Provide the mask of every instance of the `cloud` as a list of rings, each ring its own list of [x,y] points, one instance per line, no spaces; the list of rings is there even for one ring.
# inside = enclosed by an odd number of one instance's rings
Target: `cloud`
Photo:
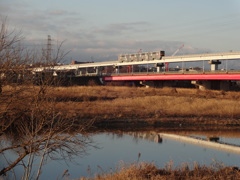
[[[53,16],[57,15],[61,15],[62,16],[68,14],[68,12],[64,10],[53,10],[49,12],[49,15],[55,15]]]
[[[18,6],[14,6],[13,3],[8,3],[12,6],[7,5],[8,1],[0,7],[0,15],[8,16],[10,23],[22,30],[26,39],[28,46],[32,44],[39,44],[42,46],[46,45],[46,41],[47,35],[51,35],[53,40],[53,48],[55,48],[58,42],[56,41],[65,41],[63,45],[64,51],[71,51],[66,58],[68,62],[72,59],[84,61],[94,59],[94,61],[115,60],[119,54],[126,53],[136,53],[139,49],[143,49],[144,52],[153,51],[166,50],[166,55],[170,55],[180,47],[185,42],[177,41],[162,41],[158,36],[152,40],[149,38],[155,35],[153,35],[150,27],[154,28],[154,25],[146,21],[126,22],[97,25],[87,22],[87,19],[82,18],[78,12],[71,12],[66,10],[53,8],[45,10],[33,9],[27,4],[22,3]],[[190,45],[186,45],[179,53],[187,54],[200,53],[205,52],[208,50],[195,48]]]
[[[131,31],[135,33],[140,32],[142,32],[145,28],[145,27],[149,25],[149,23],[147,22],[133,22],[131,23],[120,23],[110,24],[103,28],[98,28],[93,32],[96,33],[101,34],[109,36],[110,35],[119,35],[124,33],[125,32],[131,32]]]
[[[30,7],[26,2],[16,2],[9,2],[3,3],[0,7],[0,17],[7,17],[10,26],[8,27],[13,27],[17,29],[21,29],[23,33],[27,36],[29,36],[25,38],[30,38],[35,37],[36,39],[44,35],[51,34],[56,34],[60,31],[67,31],[73,27],[77,25],[75,24],[80,24],[83,20],[78,13],[73,12],[60,9],[50,9],[46,10],[42,9],[42,10]],[[17,6],[19,8],[13,8]]]
[[[133,53],[137,53],[140,48],[145,52],[157,51],[164,50],[166,53],[166,55],[172,55],[184,42],[172,41],[173,42],[167,41],[156,40],[152,41],[136,41],[132,40],[120,41],[109,40],[103,41],[93,40],[93,41],[84,39],[78,42],[66,42],[65,47],[71,49],[70,57],[76,60],[83,60],[81,61],[91,60],[94,56],[94,61],[116,60],[118,55],[123,54]],[[189,45],[185,45],[183,49],[176,55],[188,54],[192,54],[205,53],[210,51],[206,49],[195,48]]]

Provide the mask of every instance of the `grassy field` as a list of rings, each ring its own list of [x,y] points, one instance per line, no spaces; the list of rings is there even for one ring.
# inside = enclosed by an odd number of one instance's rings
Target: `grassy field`
[[[69,87],[67,88],[56,88],[54,92],[52,91],[51,97],[56,97],[58,101],[57,106],[61,111],[66,113],[70,116],[77,116],[81,118],[91,118],[97,121],[116,121],[120,120],[139,121],[141,120],[151,122],[180,121],[186,118],[193,123],[198,122],[204,124],[238,124],[238,117],[240,117],[240,92],[208,91],[202,91],[194,89],[180,89],[166,88],[162,89],[150,88],[120,87]]]
[[[95,120],[95,122],[134,122],[145,122],[154,124],[159,123],[179,124],[180,123],[201,124],[236,125],[240,124],[239,116],[240,118],[240,92],[211,91],[211,90],[202,91],[195,89],[187,89],[165,88],[161,89],[153,88],[125,87],[101,86],[75,86],[71,87],[49,87],[45,94],[46,104],[50,102],[54,104],[54,108],[66,118],[73,118],[90,119]],[[20,93],[24,100],[34,96],[35,92],[39,92],[37,87],[32,87]],[[2,95],[6,94],[12,89],[9,87],[4,87]]]

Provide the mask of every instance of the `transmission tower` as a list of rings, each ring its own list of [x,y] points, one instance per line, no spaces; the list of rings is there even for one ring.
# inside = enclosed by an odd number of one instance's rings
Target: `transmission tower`
[[[51,55],[52,47],[51,40],[52,42],[51,37],[52,36],[48,35],[47,44],[47,53],[46,58],[47,62],[51,62]]]

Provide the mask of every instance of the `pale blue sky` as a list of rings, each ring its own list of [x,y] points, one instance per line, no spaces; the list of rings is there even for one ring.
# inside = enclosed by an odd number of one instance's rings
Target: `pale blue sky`
[[[116,59],[116,56],[122,53],[133,53],[141,49],[145,51],[165,50],[167,54],[171,55],[177,48],[184,44],[184,48],[179,53],[185,54],[213,52],[234,51],[240,51],[240,0],[136,0],[69,0],[0,0],[0,16],[8,18],[9,26],[21,29],[28,44],[44,45],[48,34],[54,39],[53,43],[57,45],[57,41],[64,41],[64,48],[71,51],[68,58],[72,58],[78,60],[105,60]]]

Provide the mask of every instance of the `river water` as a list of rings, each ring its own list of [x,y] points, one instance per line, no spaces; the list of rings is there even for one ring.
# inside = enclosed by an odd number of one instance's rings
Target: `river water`
[[[97,173],[111,172],[117,169],[122,163],[151,162],[155,163],[158,167],[162,168],[166,166],[170,161],[174,167],[178,167],[183,163],[188,163],[191,165],[195,162],[201,165],[210,165],[215,163],[213,162],[222,163],[226,166],[236,166],[240,167],[240,153],[231,151],[231,148],[226,150],[222,150],[218,148],[210,147],[199,144],[195,144],[174,139],[158,136],[159,135],[157,131],[147,131],[145,132],[125,132],[117,133],[111,132],[105,133],[107,132],[93,134],[91,137],[95,144],[98,148],[90,147],[87,148],[87,154],[83,156],[75,157],[73,162],[67,162],[59,160],[50,160],[44,165],[40,180],[41,179],[61,179],[67,177],[71,179],[76,179],[83,176],[92,177]],[[229,131],[211,133],[213,132],[196,132],[167,132],[167,134],[175,134],[183,136],[205,139],[208,141],[218,141],[212,143],[227,143],[236,146],[240,146],[240,133]],[[18,166],[15,170],[15,174],[20,177],[22,173],[22,169]],[[63,178],[63,173],[67,171],[67,172]],[[4,162],[1,157],[1,162]]]

